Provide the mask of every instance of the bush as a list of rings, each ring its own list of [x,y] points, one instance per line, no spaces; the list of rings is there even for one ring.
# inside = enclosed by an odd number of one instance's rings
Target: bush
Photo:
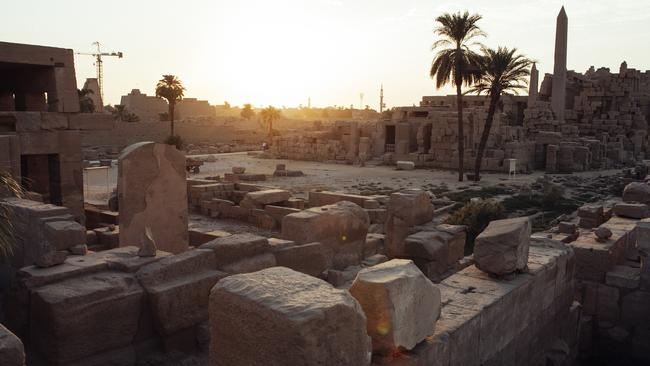
[[[178,150],[182,150],[185,144],[181,137],[178,135],[170,135],[164,142],[169,145],[171,145],[175,146]]]
[[[503,205],[499,202],[494,200],[477,200],[468,202],[460,209],[454,212],[446,221],[446,223],[456,225],[465,225],[467,228],[467,237],[465,245],[465,255],[473,254],[474,243],[476,238],[488,225],[490,221],[501,219],[505,217]]]
[[[542,184],[542,207],[545,209],[551,209],[556,208],[561,205],[564,199],[564,189],[560,186],[547,181],[543,181]]]

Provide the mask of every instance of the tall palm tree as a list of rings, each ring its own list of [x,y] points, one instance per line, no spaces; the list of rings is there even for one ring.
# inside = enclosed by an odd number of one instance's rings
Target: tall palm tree
[[[183,98],[185,89],[183,86],[181,81],[174,75],[163,75],[162,79],[159,80],[156,87],[156,96],[167,100],[169,107],[169,113],[171,124],[171,137],[175,136],[174,131],[174,112],[176,103]]]
[[[477,14],[470,15],[467,11],[463,13],[450,14],[446,13],[436,18],[438,25],[434,32],[441,38],[433,44],[432,50],[440,49],[433,60],[430,72],[430,77],[435,80],[438,89],[449,83],[455,84],[456,88],[458,119],[458,154],[459,158],[458,167],[459,181],[463,181],[464,167],[464,140],[462,90],[463,85],[472,86],[480,76],[477,65],[479,57],[470,47],[476,43],[471,42],[477,37],[486,35],[478,26],[477,22],[483,17]],[[446,46],[450,48],[442,48]]]
[[[268,128],[269,138],[268,144],[271,145],[273,136],[273,123],[281,118],[281,114],[280,111],[272,106],[269,106],[261,111],[260,114],[264,126]]]
[[[496,49],[483,48],[483,54],[479,63],[482,75],[470,91],[478,94],[485,93],[489,97],[490,102],[485,124],[480,141],[477,154],[474,172],[474,179],[478,182],[480,170],[485,149],[492,125],[497,106],[498,105],[502,94],[510,92],[516,94],[520,91],[526,89],[528,79],[530,75],[530,68],[533,63],[533,61],[518,53],[516,48],[509,49],[505,47],[500,47]]]
[[[84,88],[85,89],[78,89],[78,93],[80,106],[80,111],[83,113],[94,113],[96,107],[93,100],[90,95],[95,93],[92,89],[88,89]]]
[[[124,121],[127,113],[126,106],[121,104],[116,104],[113,108],[112,113],[113,117],[115,120]]]

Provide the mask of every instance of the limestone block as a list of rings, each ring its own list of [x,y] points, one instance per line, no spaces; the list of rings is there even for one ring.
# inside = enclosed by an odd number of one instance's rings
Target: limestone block
[[[25,353],[23,344],[19,338],[1,324],[0,325],[0,366],[21,366],[25,365]]]
[[[278,250],[274,251],[275,258],[278,266],[286,267],[309,275],[317,277],[332,265],[332,252],[330,248],[320,243],[316,242],[307,244],[286,247]]]
[[[103,272],[70,279],[38,288],[31,295],[31,333],[33,343],[49,363],[63,364],[104,351],[125,346],[132,343],[138,328],[143,295],[143,291],[133,276],[114,272]]]
[[[268,239],[264,237],[251,234],[245,233],[243,234],[236,234],[215,239],[200,246],[199,248],[213,251],[216,258],[216,267],[220,267],[240,260],[245,258],[254,256],[265,253],[271,250]]]
[[[219,268],[228,273],[237,274],[254,272],[276,266],[276,261],[275,256],[271,253],[263,253],[255,256],[243,258],[237,261],[224,266]]]
[[[45,239],[50,243],[51,247],[57,250],[64,250],[75,246],[84,245],[86,242],[86,229],[78,223],[74,221],[51,221],[44,224],[44,231]]]
[[[483,271],[493,274],[501,275],[523,270],[526,268],[528,260],[529,244],[532,226],[528,217],[492,221],[484,231],[476,238],[476,242],[474,250],[474,258],[476,262],[476,266]]]
[[[184,154],[172,146],[165,144],[158,144],[150,142],[140,142],[132,145],[124,149],[118,160],[118,197],[120,216],[120,228],[119,241],[121,246],[139,245],[142,233],[149,227],[158,249],[176,254],[188,249],[188,212],[185,161]]]
[[[606,285],[612,286],[620,288],[624,288],[633,289],[638,287],[640,282],[640,268],[634,268],[634,267],[619,265],[621,266],[616,266],[610,271],[606,273]]]
[[[404,240],[410,233],[411,227],[426,223],[432,220],[434,213],[434,209],[428,194],[421,190],[413,189],[391,194],[388,209],[385,225],[386,235],[386,252],[389,257],[402,256],[406,255],[404,244]]]
[[[363,246],[369,227],[369,217],[365,210],[351,202],[344,201],[334,204],[320,207],[316,207],[285,216],[282,221],[282,238],[301,244],[317,241],[329,247],[332,251],[334,256],[333,261],[334,266],[341,269],[350,265],[359,264],[362,258]]]
[[[650,217],[650,210],[646,204],[638,203],[619,203],[614,206],[613,211],[615,215],[623,217],[638,219],[642,219]]]
[[[400,348],[411,349],[422,340],[434,333],[436,322],[440,314],[441,304],[441,297],[440,290],[427,279],[412,261],[396,259],[360,270],[349,292],[359,301],[367,317],[367,330],[372,339],[373,351],[383,354],[391,354]]]
[[[335,289],[322,280],[281,267],[276,267],[254,273],[230,276],[220,281],[211,291],[209,308],[211,333],[210,366],[289,365],[326,365],[361,366],[370,364],[370,340],[366,331],[366,319],[360,305],[347,291]]]
[[[624,202],[635,202],[647,204],[650,204],[650,186],[646,183],[636,182],[632,182],[627,185],[624,189],[622,198]]]
[[[415,168],[415,163],[410,161],[397,161],[396,164],[396,170],[414,170]]]
[[[275,204],[280,203],[286,201],[291,197],[291,193],[289,191],[278,189],[270,189],[266,190],[251,192],[247,192],[239,206],[250,208],[261,208],[266,205]]]

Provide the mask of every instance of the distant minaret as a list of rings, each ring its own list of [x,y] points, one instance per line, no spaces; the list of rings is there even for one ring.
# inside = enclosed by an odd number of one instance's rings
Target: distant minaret
[[[311,99],[309,96],[308,101],[308,107],[310,110],[311,106]]]
[[[566,104],[566,98],[567,48],[568,18],[563,6],[557,17],[555,49],[554,68],[552,83],[552,96],[551,100],[552,108],[556,115],[559,121],[563,121]]]
[[[381,84],[380,95],[380,113],[382,113],[385,106],[384,101],[384,95],[383,84]]]
[[[535,63],[533,63],[530,73],[529,92],[528,103],[528,107],[532,107],[537,100],[538,93],[538,89],[539,73]]]

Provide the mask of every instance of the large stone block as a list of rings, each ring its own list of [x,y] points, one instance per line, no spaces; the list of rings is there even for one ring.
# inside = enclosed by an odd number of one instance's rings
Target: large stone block
[[[86,243],[86,229],[78,223],[74,221],[51,221],[44,224],[44,231],[45,239],[50,243],[51,247],[57,250],[64,250],[74,246],[83,245]]]
[[[332,250],[324,244],[316,242],[312,243],[286,247],[274,251],[274,253],[278,266],[286,267],[312,276],[318,277],[324,271],[330,267],[332,263]]]
[[[484,231],[476,238],[476,242],[474,250],[474,258],[479,269],[492,274],[501,275],[523,270],[526,268],[528,260],[529,245],[532,226],[528,217],[492,221]]]
[[[269,189],[271,190],[266,190],[251,192],[247,192],[240,204],[242,207],[251,208],[260,208],[266,205],[277,204],[286,201],[291,197],[291,193],[289,191],[278,189]]]
[[[622,198],[624,202],[636,202],[646,204],[650,204],[650,187],[647,183],[637,182],[632,182],[627,185],[624,189]]]
[[[386,239],[386,252],[389,257],[402,257],[407,255],[405,247],[405,239],[411,232],[413,226],[424,224],[432,220],[434,213],[434,208],[428,194],[421,190],[413,189],[391,194],[389,203],[387,215],[385,223]]]
[[[646,204],[638,203],[619,203],[614,206],[613,211],[615,215],[623,217],[638,219],[642,219],[646,218],[650,216],[650,210]]]
[[[41,287],[34,291],[31,298],[31,330],[32,342],[48,362],[55,364],[63,364],[104,351],[125,346],[131,344],[136,334],[142,306],[143,291],[134,277],[126,274],[113,272],[102,272],[100,273],[74,278]]]
[[[222,267],[248,257],[252,257],[272,250],[267,238],[252,234],[245,233],[232,235],[215,239],[204,244],[199,247],[201,249],[212,250],[215,254],[217,267]]]
[[[142,142],[126,147],[118,159],[118,196],[120,216],[120,225],[119,242],[121,246],[139,246],[146,228],[150,228],[158,249],[176,254],[188,249],[188,212],[185,161],[184,154],[171,145]]]
[[[316,241],[328,246],[333,252],[333,265],[340,269],[360,262],[362,258],[363,246],[369,227],[369,217],[365,210],[351,202],[343,201],[332,205],[312,208],[296,213],[285,216],[282,221],[282,238],[301,244],[310,243]]]
[[[210,319],[211,333],[210,366],[289,365],[328,365],[357,366],[368,365],[370,361],[370,340],[366,332],[366,320],[360,305],[347,291],[335,289],[322,280],[281,267],[276,267],[254,273],[230,276],[220,281],[212,290],[210,296]]]
[[[1,324],[0,325],[0,366],[23,366],[25,363],[25,353],[23,344],[19,338]]]
[[[373,351],[389,356],[400,348],[410,350],[427,337],[433,334],[435,329],[435,324],[440,314],[441,304],[441,297],[440,290],[427,279],[412,261],[395,259],[378,265],[361,270],[350,289],[350,293],[359,301],[367,317],[367,330],[372,339]]]

